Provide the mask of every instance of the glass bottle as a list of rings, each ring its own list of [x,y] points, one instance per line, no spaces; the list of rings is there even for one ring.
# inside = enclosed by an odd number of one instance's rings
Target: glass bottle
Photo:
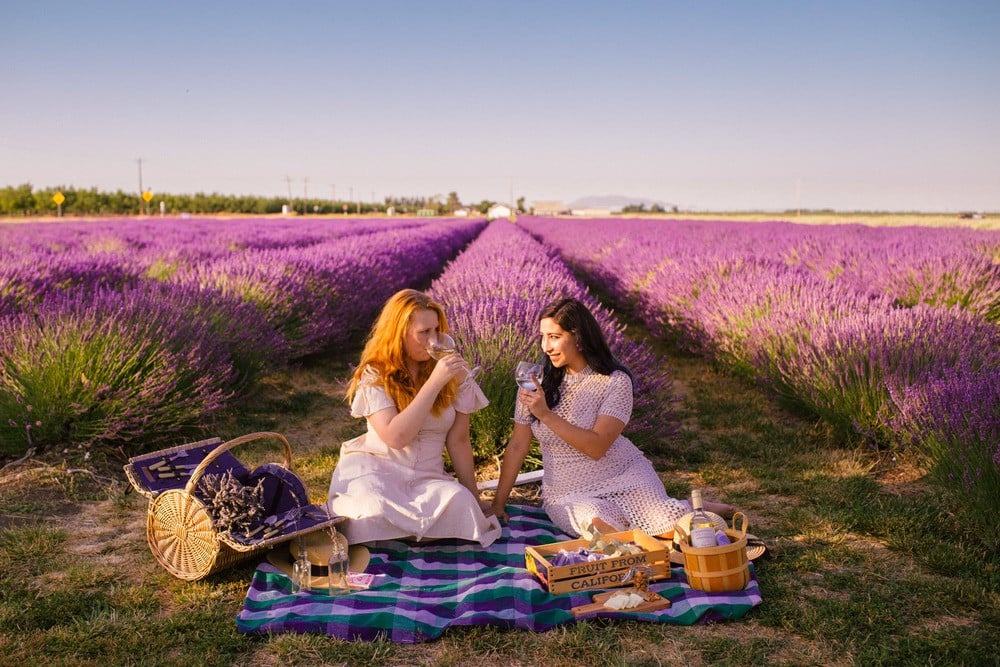
[[[349,546],[345,537],[337,531],[335,527],[331,525],[328,529],[332,543],[327,565],[328,569],[328,595],[335,595],[345,594],[350,592],[348,581],[349,563]]]
[[[693,489],[691,497],[693,512],[689,533],[689,540],[692,547],[699,548],[716,546],[715,524],[711,517],[704,511],[702,497],[700,489]]]
[[[309,591],[311,587],[311,573],[312,567],[308,558],[306,546],[303,538],[300,536],[297,541],[298,553],[297,557],[293,563],[291,580],[293,593],[297,593],[301,591]]]

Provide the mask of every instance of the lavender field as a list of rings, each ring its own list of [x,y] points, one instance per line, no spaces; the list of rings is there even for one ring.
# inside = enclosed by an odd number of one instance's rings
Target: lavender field
[[[156,219],[0,225],[0,455],[17,457],[32,449],[114,447],[130,452],[162,446],[204,428],[269,374],[320,351],[357,347],[386,296],[405,286],[427,288],[446,305],[462,350],[484,369],[481,381],[493,404],[473,421],[477,456],[484,460],[498,453],[506,439],[516,389],[509,376],[516,361],[537,356],[534,318],[541,305],[559,295],[574,295],[592,304],[617,352],[637,373],[636,415],[628,433],[647,447],[661,446],[676,429],[669,363],[653,352],[653,342],[703,356],[817,416],[846,439],[877,451],[914,453],[967,508],[969,519],[990,521],[1000,500],[1000,232],[962,229],[694,221],[521,218],[517,223],[431,219],[400,220]],[[629,338],[614,308],[641,322],[650,339]]]
[[[355,345],[367,330],[385,299],[400,287],[427,282],[481,230],[485,222],[365,220],[315,221],[305,227],[293,220],[156,220],[87,223],[0,225],[0,454],[19,454],[31,448],[118,445],[129,451],[153,448],[175,434],[186,434],[206,425],[263,376],[295,360],[334,346]]]
[[[986,535],[995,533],[993,520],[1000,498],[1000,232],[918,227],[876,228],[854,225],[806,227],[785,223],[741,223],[632,220],[628,221],[523,219],[520,224],[554,248],[593,285],[635,313],[655,336],[669,339],[691,352],[705,355],[815,413],[845,436],[879,449],[913,449],[968,510],[968,517]]]

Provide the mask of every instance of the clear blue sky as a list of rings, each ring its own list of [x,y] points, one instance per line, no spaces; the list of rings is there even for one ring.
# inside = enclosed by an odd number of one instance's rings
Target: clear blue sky
[[[690,210],[782,210],[797,207],[847,210],[1000,211],[1000,2],[993,0],[668,1],[650,2],[300,1],[94,2],[35,0],[0,5],[0,184],[137,190],[140,158],[144,185],[156,192],[249,194],[349,198],[458,193],[462,201],[525,199],[571,201],[582,196],[615,194],[654,199]]]

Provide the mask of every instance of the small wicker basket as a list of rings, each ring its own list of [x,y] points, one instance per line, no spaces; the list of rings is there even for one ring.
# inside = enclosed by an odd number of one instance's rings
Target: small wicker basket
[[[127,476],[136,488],[150,499],[147,516],[146,539],[152,553],[158,562],[176,577],[187,580],[198,580],[261,554],[277,544],[342,521],[342,517],[328,517],[320,508],[310,505],[300,506],[301,511],[280,530],[262,539],[240,538],[217,528],[204,503],[195,494],[200,478],[208,470],[218,471],[220,467],[241,476],[250,474],[239,461],[226,453],[232,448],[261,439],[276,439],[281,443],[284,457],[281,472],[299,488],[297,495],[305,495],[305,488],[291,470],[291,448],[286,438],[278,433],[262,432],[245,435],[214,446],[220,440],[213,439],[133,458],[125,468]],[[192,451],[194,461],[201,454],[205,455],[197,465],[189,464],[193,469],[182,488],[151,489],[148,482],[152,478],[149,471],[167,457],[181,455]],[[309,500],[296,497],[296,503]]]
[[[746,546],[747,520],[744,514],[737,512],[733,518],[733,528],[723,531],[731,539],[731,544],[709,547],[693,547],[683,540],[679,543],[683,555],[684,566],[689,585],[693,588],[708,592],[720,592],[741,590],[749,583],[750,577]],[[736,529],[737,519],[741,519],[741,530]]]

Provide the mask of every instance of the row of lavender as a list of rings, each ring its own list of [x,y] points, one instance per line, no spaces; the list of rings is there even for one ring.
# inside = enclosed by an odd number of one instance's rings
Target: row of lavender
[[[616,354],[634,372],[637,386],[633,419],[628,426],[629,435],[648,446],[677,429],[671,406],[672,379],[670,371],[645,342],[636,342],[626,337],[623,326],[574,277],[568,267],[554,254],[520,228],[503,220],[491,224],[431,285],[431,293],[447,307],[450,324],[465,355],[484,369],[478,380],[492,403],[487,409],[473,415],[473,435],[477,459],[488,459],[498,453],[509,436],[517,389],[513,371],[519,360],[540,361],[538,315],[544,306],[557,298],[575,297],[587,304],[595,314]]]
[[[152,279],[164,280],[179,272],[188,272],[217,261],[236,259],[247,253],[266,262],[268,251],[289,253],[301,249],[321,249],[337,239],[390,230],[398,231],[428,223],[424,221],[315,219],[305,222],[294,219],[212,219],[147,218],[143,219],[64,223],[33,223],[0,225],[0,315],[20,310],[38,303],[52,293],[76,286],[92,290],[103,287],[119,290]]]
[[[274,249],[305,246],[328,242],[334,238],[426,225],[430,219],[254,218],[220,218],[148,217],[135,219],[117,219],[55,223],[39,222],[0,225],[0,258],[16,258],[21,252],[52,254],[81,250],[96,254],[126,249],[140,254],[149,251],[155,259],[167,256],[174,258],[197,260],[249,249]]]
[[[830,283],[861,294],[890,298],[896,306],[910,307],[921,303],[946,307],[957,306],[992,322],[1000,321],[1000,232],[957,228],[900,227],[870,227],[862,225],[834,225],[808,226],[782,222],[764,223],[638,220],[591,220],[586,222],[587,245],[574,253],[591,267],[600,281],[627,291],[644,284],[660,271],[670,272],[671,265],[701,262],[713,267],[720,261],[764,262],[814,275]],[[529,227],[540,231],[550,227],[547,221],[523,219]],[[581,228],[573,225],[573,235]]]
[[[1000,502],[1000,327],[996,326],[1000,284],[1000,234],[960,229],[877,229],[854,226],[809,227],[781,224],[645,221],[565,221],[521,219],[527,228],[558,248],[559,252],[622,302],[628,303],[656,335],[677,339],[681,345],[719,360],[807,406],[832,424],[884,447],[913,447],[925,454],[946,485],[965,497],[970,515],[989,522]]]
[[[1,227],[0,312],[0,453],[15,454],[30,447],[103,442],[122,443],[131,448],[150,447],[176,433],[206,424],[263,374],[298,358],[333,346],[355,344],[371,324],[382,302],[399,287],[425,284],[480,231],[486,222],[434,220],[400,224],[388,221],[330,225],[312,221],[308,227],[267,220],[231,222],[177,220],[156,222],[85,223],[74,225],[14,225]]]

